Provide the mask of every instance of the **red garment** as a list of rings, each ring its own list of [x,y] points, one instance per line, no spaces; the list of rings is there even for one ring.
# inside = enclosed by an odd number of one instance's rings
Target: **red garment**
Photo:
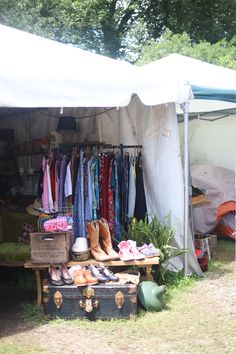
[[[110,161],[108,177],[108,220],[107,220],[108,222],[111,235],[114,236],[115,234],[115,209],[113,192],[111,187],[112,171],[113,159],[110,160]]]

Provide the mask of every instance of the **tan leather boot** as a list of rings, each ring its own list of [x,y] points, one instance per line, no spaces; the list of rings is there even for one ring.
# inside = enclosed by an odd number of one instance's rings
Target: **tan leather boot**
[[[99,229],[100,241],[102,248],[109,256],[111,260],[116,260],[120,258],[118,254],[113,248],[112,243],[111,236],[108,223],[103,217],[102,219],[98,220]]]
[[[110,258],[102,249],[99,243],[99,226],[97,222],[95,221],[92,222],[87,224],[87,229],[89,236],[91,252],[91,254],[95,260],[102,262],[105,261],[111,260],[111,256]]]

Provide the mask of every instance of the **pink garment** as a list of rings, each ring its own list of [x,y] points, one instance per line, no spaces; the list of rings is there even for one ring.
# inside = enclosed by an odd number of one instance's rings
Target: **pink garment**
[[[51,219],[44,222],[43,227],[46,232],[50,232],[67,231],[68,229],[67,218],[65,217],[58,217],[55,219]]]

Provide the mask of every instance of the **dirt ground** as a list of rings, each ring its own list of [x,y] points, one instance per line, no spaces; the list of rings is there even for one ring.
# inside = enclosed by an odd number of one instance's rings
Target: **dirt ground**
[[[77,320],[70,321],[60,320],[54,320],[37,326],[28,321],[22,320],[18,306],[23,300],[25,294],[17,294],[18,304],[16,305],[16,294],[5,294],[3,304],[0,308],[0,353],[29,353],[58,354],[83,353],[87,354],[94,353],[161,353],[169,353],[173,354],[180,353],[208,353],[217,354],[236,353],[236,284],[234,246],[232,241],[232,251],[227,253],[221,252],[218,256],[225,261],[223,268],[205,274],[205,278],[187,291],[175,296],[164,311],[156,313],[142,313],[136,320],[120,321],[100,321],[92,322]],[[9,350],[9,345],[16,346],[18,351]],[[34,301],[31,292],[28,296],[28,301]],[[7,349],[1,349],[5,343]]]

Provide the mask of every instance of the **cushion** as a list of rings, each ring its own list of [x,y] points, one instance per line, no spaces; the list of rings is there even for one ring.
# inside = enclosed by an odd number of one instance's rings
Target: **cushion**
[[[30,246],[27,244],[25,244],[17,242],[3,242],[5,243],[0,243],[0,263],[3,262],[12,262],[10,261],[19,262],[24,262],[30,259]]]

